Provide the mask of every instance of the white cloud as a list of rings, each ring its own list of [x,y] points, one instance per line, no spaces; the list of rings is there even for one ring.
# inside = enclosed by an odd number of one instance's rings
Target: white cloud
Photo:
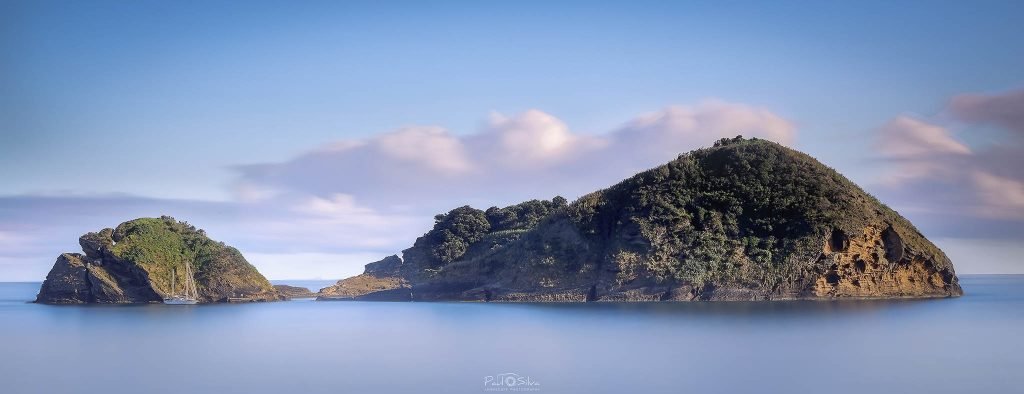
[[[228,239],[232,239],[254,251],[271,253],[326,252],[332,253],[370,250],[392,253],[406,247],[432,223],[427,215],[411,215],[400,212],[381,212],[359,204],[352,195],[336,194],[326,198],[311,196],[300,197],[292,195],[260,204],[258,212],[240,211],[232,222],[215,222],[207,229],[211,236],[222,234]]]
[[[174,216],[206,230],[210,237],[237,247],[247,256],[251,253],[345,253],[362,252],[385,255],[397,252],[406,247],[432,223],[431,217],[394,212],[383,213],[361,205],[349,196],[314,197],[289,194],[258,202],[201,202],[182,200],[166,200],[127,196],[91,197],[56,197],[36,196],[0,197],[0,230],[4,234],[0,256],[38,264],[45,272],[61,252],[79,252],[78,237],[87,232],[115,226],[122,222],[141,217]]]
[[[337,141],[311,150],[285,162],[238,166],[240,175],[232,187],[235,201],[201,201],[150,199],[125,195],[0,197],[0,260],[27,262],[16,271],[35,280],[43,277],[59,253],[78,251],[77,236],[139,217],[175,216],[206,230],[211,237],[239,248],[268,278],[344,277],[359,272],[363,265],[404,249],[431,227],[433,214],[469,203],[480,208],[560,195],[570,198],[610,185],[637,172],[672,160],[679,154],[739,134],[792,144],[795,132],[791,123],[763,108],[711,100],[692,106],[673,106],[636,117],[608,134],[579,133],[554,116],[535,109],[511,116],[496,114],[476,133],[456,134],[435,126],[408,126],[366,139]],[[1,280],[14,270],[0,267]]]
[[[237,181],[232,186],[232,193],[240,202],[256,202],[265,201],[281,195],[284,191],[274,188],[268,187],[250,182],[242,181]]]
[[[1024,236],[1024,174],[1020,170],[1024,164],[1024,135],[1014,131],[1024,131],[1024,122],[1020,117],[1024,110],[1024,90],[995,95],[960,95],[951,100],[947,110],[962,122],[956,132],[945,126],[906,116],[896,117],[878,130],[878,146],[883,158],[893,164],[885,177],[886,181],[881,190],[884,195],[891,198],[898,209],[910,212],[922,212],[936,217],[935,222],[954,232],[956,228],[967,228],[978,234],[984,233],[993,236],[1017,238]],[[1011,131],[1004,139],[989,147],[973,150],[959,139],[957,135],[966,135],[979,125],[995,125]]]
[[[1000,219],[1024,219],[1024,182],[979,171],[974,171],[971,176],[977,196],[980,202],[976,209],[978,213],[984,216]]]
[[[671,106],[659,111],[641,115],[608,134],[577,133],[556,117],[538,110],[530,110],[514,116],[495,114],[478,133],[456,135],[440,128],[413,126],[361,141],[341,141],[311,151],[287,162],[242,166],[240,182],[293,193],[319,196],[348,195],[370,208],[385,211],[394,206],[413,203],[418,211],[435,213],[463,204],[501,205],[532,198],[550,198],[558,194],[571,198],[609,185],[642,170],[664,163],[687,151],[709,145],[718,139],[740,135],[763,138],[789,144],[794,140],[795,130],[791,122],[763,108],[714,100],[691,106]]]
[[[674,147],[681,146],[706,145],[717,139],[739,135],[754,136],[785,144],[792,144],[795,138],[795,127],[791,122],[768,110],[744,104],[730,103],[718,100],[706,100],[694,106],[673,105],[658,111],[640,115],[625,126],[620,132],[625,137],[634,137],[639,134],[648,137],[653,137]]]
[[[351,253],[247,253],[246,258],[251,263],[266,277],[273,280],[286,279],[328,279],[333,280],[346,278],[362,273],[364,265],[384,258],[387,254],[358,252]]]
[[[338,193],[333,195],[329,198],[309,197],[293,206],[294,211],[314,216],[346,218],[355,216],[358,217],[372,215],[373,211],[368,208],[360,206],[355,202],[355,198],[351,195]]]
[[[461,141],[440,127],[406,127],[393,132],[384,134],[376,138],[373,142],[373,146],[386,158],[393,161],[410,163],[417,166],[421,165],[441,173],[461,173],[471,170],[471,165],[465,155],[465,150]]]
[[[1011,239],[945,238],[932,239],[948,256],[956,265],[957,274],[1024,274],[1024,264],[1020,264],[1020,256],[1024,255],[1024,245],[1019,240]]]
[[[882,157],[897,164],[898,171],[891,171],[883,175],[883,182],[890,186],[923,179],[956,176],[961,169],[951,164],[962,156],[968,156],[973,153],[966,145],[956,140],[947,128],[901,114],[878,129],[876,146]]]
[[[20,237],[19,237],[14,234],[8,233],[9,232],[0,231],[0,248],[7,247],[19,241]]]
[[[549,114],[533,109],[513,117],[507,117],[498,113],[493,113],[485,129],[480,133],[467,138],[467,145],[471,147],[478,167],[494,167],[512,170],[529,170],[552,165],[579,157],[583,153],[603,146],[607,143],[602,138],[572,133],[564,122]]]
[[[966,155],[971,154],[971,150],[965,145],[952,137],[947,129],[907,116],[899,116],[889,122],[880,129],[879,150],[888,157],[897,158],[910,158],[949,154],[958,155]]]
[[[259,201],[259,206],[287,206],[289,215],[277,212],[232,231],[240,231],[257,244],[278,243],[293,251],[322,251],[329,246],[334,251],[369,249],[399,251],[428,229],[432,215],[465,204],[480,206],[503,205],[533,198],[550,198],[560,194],[571,198],[609,185],[642,170],[669,161],[681,153],[711,144],[717,139],[741,134],[792,143],[795,132],[791,122],[762,108],[719,101],[706,101],[693,106],[673,106],[640,116],[608,134],[589,134],[574,132],[560,119],[535,109],[511,117],[495,113],[478,133],[457,135],[436,126],[408,126],[364,140],[334,142],[282,163],[270,163],[242,167],[240,184],[250,185],[249,190],[273,190],[273,198]]]
[[[664,161],[684,152],[701,147],[709,146],[718,139],[740,135],[762,138],[789,145],[795,141],[795,127],[791,122],[765,109],[742,104],[729,103],[717,100],[706,100],[694,106],[673,105],[658,111],[643,114],[630,121],[611,135],[613,141],[611,155],[616,155],[623,151],[623,162],[642,160],[643,156],[657,157]]]

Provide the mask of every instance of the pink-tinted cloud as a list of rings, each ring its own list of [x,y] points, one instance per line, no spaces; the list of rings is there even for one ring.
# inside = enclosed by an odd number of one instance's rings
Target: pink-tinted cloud
[[[970,175],[981,204],[977,205],[979,214],[996,219],[1009,219],[1024,220],[1024,181],[995,175],[981,171],[976,171]]]
[[[1024,224],[1024,171],[1024,133],[1024,116],[1024,90],[994,95],[961,95],[952,99],[947,110],[963,123],[954,126],[961,130],[955,132],[946,126],[907,116],[899,116],[880,128],[877,135],[878,147],[883,157],[894,164],[885,176],[884,195],[892,197],[897,208],[946,218],[949,226],[966,226],[965,219],[986,222],[990,228],[1005,228],[1008,223]],[[1011,132],[1003,140],[991,146],[971,149],[957,137],[980,125],[993,125]],[[1024,237],[1019,225],[1009,225],[1017,229],[1012,237]]]
[[[403,206],[429,212],[442,210],[467,203],[479,205],[500,205],[533,198],[550,198],[558,194],[571,198],[609,185],[642,170],[669,161],[681,153],[710,144],[720,138],[741,135],[764,138],[788,144],[795,139],[795,128],[791,122],[763,108],[721,101],[705,101],[692,106],[672,106],[636,117],[608,134],[578,133],[554,116],[538,110],[530,110],[514,116],[495,114],[478,133],[458,135],[437,127],[412,126],[364,140],[335,142],[282,163],[269,163],[239,167],[240,175],[238,190],[249,196],[269,190],[326,197],[341,194],[351,196],[361,204],[381,211]]]
[[[991,124],[1003,127],[1014,132],[1024,134],[1024,88],[997,94],[965,94],[956,96],[950,101],[949,110],[962,120],[973,123]]]
[[[394,132],[382,134],[370,142],[379,155],[386,157],[390,160],[409,164],[415,166],[422,166],[426,171],[448,174],[460,174],[473,170],[463,143],[443,129],[436,127],[407,127]]]
[[[626,133],[653,133],[673,142],[683,141],[691,143],[697,143],[710,137],[727,137],[739,130],[749,130],[760,137],[785,144],[792,144],[795,139],[794,125],[789,121],[767,109],[738,103],[731,103],[719,100],[705,100],[694,106],[675,105],[667,107],[659,111],[643,114],[628,123],[623,129]]]
[[[289,277],[316,277],[339,271],[308,264],[303,259],[304,254],[317,254],[324,260],[338,255],[338,263],[352,263],[338,269],[357,270],[365,263],[405,248],[432,223],[432,218],[398,212],[379,212],[361,205],[349,196],[337,195],[324,198],[287,194],[257,201],[218,202],[159,199],[118,195],[74,196],[69,197],[37,196],[0,197],[0,275],[6,275],[7,280],[38,280],[44,277],[59,253],[79,251],[78,237],[87,232],[115,226],[124,221],[142,217],[174,216],[206,230],[210,236],[240,249],[262,271],[263,257],[280,265],[285,261],[295,262]],[[376,257],[355,263],[341,258],[354,255]],[[289,271],[278,269],[277,273]]]
[[[236,200],[216,202],[143,198],[123,195],[0,197],[0,263],[16,261],[16,266],[0,267],[0,272],[18,272],[18,279],[41,279],[59,253],[78,250],[77,236],[135,218],[172,215],[206,229],[211,236],[240,248],[260,269],[294,277],[324,276],[323,267],[334,259],[357,271],[362,264],[406,248],[431,225],[433,214],[466,204],[482,207],[512,203],[532,198],[571,197],[607,186],[637,172],[672,159],[680,153],[713,143],[716,139],[742,134],[791,143],[795,134],[791,123],[767,110],[747,105],[713,101],[690,106],[674,106],[638,117],[606,134],[579,133],[553,115],[535,109],[513,116],[494,114],[478,133],[456,134],[435,126],[409,126],[361,140],[344,140],[316,147],[285,162],[239,166],[240,175],[233,187]]]
[[[927,157],[937,155],[968,155],[972,152],[967,146],[953,138],[946,128],[935,125],[905,115],[896,117],[881,128],[879,132],[880,136],[878,144],[879,150],[886,156],[892,158],[904,158]]]
[[[497,113],[492,114],[486,127],[479,133],[466,137],[466,143],[475,159],[476,166],[486,171],[493,171],[496,167],[511,170],[533,171],[539,168],[555,166],[565,162],[577,159],[583,154],[606,146],[607,142],[604,138],[574,133],[560,119],[534,108],[516,116],[510,117]]]

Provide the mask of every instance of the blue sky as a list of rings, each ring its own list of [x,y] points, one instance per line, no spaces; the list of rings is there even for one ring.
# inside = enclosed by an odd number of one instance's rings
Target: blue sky
[[[177,214],[238,245],[269,276],[297,278],[340,276],[332,260],[357,270],[367,257],[397,252],[427,227],[432,213],[469,202],[484,205],[583,192],[674,156],[673,152],[639,155],[602,175],[562,187],[565,179],[577,180],[570,164],[593,144],[617,151],[641,148],[621,144],[639,130],[673,140],[667,145],[680,152],[697,147],[736,124],[765,137],[777,137],[833,166],[910,217],[951,254],[961,271],[1023,271],[1017,262],[979,263],[955,259],[988,250],[1010,250],[1023,237],[1014,153],[989,150],[1020,144],[1018,124],[997,115],[1024,109],[1015,95],[1024,85],[1024,2],[557,2],[440,2],[4,1],[0,7],[0,197],[0,279],[40,279],[58,252],[74,249],[76,235],[140,215]],[[530,183],[528,174],[551,172],[549,167],[516,168],[470,156],[457,160],[454,145],[536,155],[537,161],[561,168],[547,183]],[[472,186],[448,187],[444,173],[467,167],[520,180],[513,193],[473,193]],[[437,165],[417,179],[464,193],[447,195],[424,184],[390,200],[404,166],[393,166],[396,155]],[[878,141],[930,147],[963,161],[955,175],[902,149],[881,149]],[[689,117],[740,116],[743,122],[711,121],[680,132],[677,121],[639,127],[638,119],[648,114]],[[939,211],[967,204],[975,208],[969,218],[977,229],[1001,229],[997,234],[953,228]],[[506,149],[509,134],[573,147],[541,152]],[[319,231],[339,234],[319,244],[295,242],[306,235],[279,226],[302,222]],[[317,153],[356,141],[365,145],[324,160]],[[380,240],[361,243],[342,238],[380,231]],[[426,156],[393,149],[410,144],[435,153]],[[933,191],[967,188],[977,192],[946,196]],[[985,98],[982,104],[956,106],[965,96]],[[55,216],[54,204],[76,213],[73,217]],[[779,118],[789,126],[751,124]],[[364,162],[374,171],[356,171]],[[772,117],[749,117],[761,110]]]

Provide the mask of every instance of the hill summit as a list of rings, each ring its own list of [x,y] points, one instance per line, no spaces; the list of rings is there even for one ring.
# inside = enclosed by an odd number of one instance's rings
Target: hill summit
[[[570,204],[562,197],[482,210],[464,206],[436,216],[435,226],[401,254],[367,265],[364,273],[321,290],[320,299],[533,301],[783,300],[796,299],[949,297],[963,294],[951,262],[940,249],[925,238],[910,222],[834,170],[807,155],[767,140],[736,138],[719,140],[714,146],[689,152],[666,164],[638,174],[608,188],[585,195]]]

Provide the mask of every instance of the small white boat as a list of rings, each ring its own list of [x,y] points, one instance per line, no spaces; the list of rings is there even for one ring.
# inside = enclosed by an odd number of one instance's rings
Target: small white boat
[[[163,303],[169,305],[188,305],[199,304],[198,295],[194,280],[193,273],[191,269],[191,263],[186,262],[186,278],[182,295],[177,293],[175,281],[176,276],[176,269],[172,268],[171,285],[171,294],[163,299]]]
[[[197,304],[198,300],[182,296],[173,296],[164,298],[163,303],[169,305],[188,305]]]

